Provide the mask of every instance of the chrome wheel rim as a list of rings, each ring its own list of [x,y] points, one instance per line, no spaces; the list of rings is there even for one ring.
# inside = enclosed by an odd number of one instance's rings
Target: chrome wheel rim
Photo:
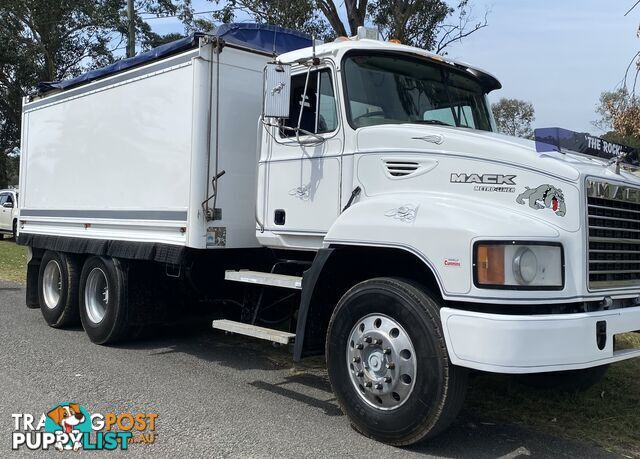
[[[350,334],[347,343],[346,361],[351,381],[361,399],[374,408],[382,410],[391,410],[399,408],[408,400],[414,388],[417,369],[415,351],[411,339],[402,326],[395,319],[383,314],[370,314],[357,321]]]
[[[103,320],[107,310],[109,302],[109,287],[106,275],[102,269],[96,267],[92,269],[87,278],[84,296],[85,304],[85,308],[88,318],[92,323],[97,324]]]
[[[43,275],[43,294],[44,302],[47,308],[52,309],[57,307],[62,293],[61,268],[57,261],[53,260],[50,260],[45,267]]]

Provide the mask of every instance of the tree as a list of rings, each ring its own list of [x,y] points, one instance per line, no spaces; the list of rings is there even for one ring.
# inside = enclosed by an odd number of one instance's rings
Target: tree
[[[634,147],[640,147],[640,98],[634,94],[630,94],[626,88],[621,88],[615,91],[602,92],[596,112],[601,117],[592,124],[603,131],[609,131],[604,135],[610,140],[625,144]]]
[[[314,0],[298,0],[294,1],[286,0],[209,0],[218,4],[223,3],[222,8],[212,14],[212,20],[225,23],[233,22],[239,13],[250,15],[256,22],[273,24],[300,31],[319,38],[323,38],[329,35],[329,29],[326,22],[314,8],[315,4]],[[214,28],[212,24],[201,18],[196,25],[200,29],[210,30]]]
[[[443,0],[377,0],[368,5],[373,24],[379,27],[385,39],[397,39],[406,44],[434,51],[439,54],[446,54],[445,50],[447,46],[454,42],[458,41],[487,26],[487,12],[482,20],[475,22],[469,0],[461,0],[456,8],[451,7]],[[457,16],[457,20],[450,20]]]
[[[497,125],[498,131],[508,135],[525,138],[533,138],[533,133],[531,125],[535,118],[535,111],[533,105],[529,102],[517,99],[502,98],[498,102],[490,105]]]
[[[249,14],[256,21],[270,23],[303,31],[315,36],[327,39],[337,36],[356,36],[358,27],[368,23],[378,27],[385,39],[395,38],[406,44],[442,53],[449,44],[458,41],[487,26],[486,13],[483,21],[476,22],[473,17],[470,0],[460,0],[455,8],[450,6],[443,0],[299,0],[294,2],[286,0],[208,0],[223,7],[213,15],[213,19],[222,22],[230,22],[239,14]]]

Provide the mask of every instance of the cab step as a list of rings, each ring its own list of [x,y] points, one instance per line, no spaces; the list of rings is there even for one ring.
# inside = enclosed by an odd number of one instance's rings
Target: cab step
[[[262,285],[301,290],[302,286],[302,277],[265,272],[261,272],[246,270],[237,271],[229,270],[225,272],[225,280]]]
[[[218,320],[213,320],[212,327],[216,329],[257,338],[282,344],[288,344],[293,342],[295,338],[295,334],[273,329],[258,326],[245,323],[222,319]]]

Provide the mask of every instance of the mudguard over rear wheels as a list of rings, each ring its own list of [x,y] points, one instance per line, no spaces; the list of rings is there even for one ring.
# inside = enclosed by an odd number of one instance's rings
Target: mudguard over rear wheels
[[[394,445],[409,445],[436,435],[448,427],[457,415],[463,403],[466,390],[467,370],[450,364],[441,327],[438,302],[415,284],[392,278],[376,278],[357,284],[342,297],[332,315],[327,334],[326,353],[329,377],[338,402],[357,430],[367,436],[382,442]]]

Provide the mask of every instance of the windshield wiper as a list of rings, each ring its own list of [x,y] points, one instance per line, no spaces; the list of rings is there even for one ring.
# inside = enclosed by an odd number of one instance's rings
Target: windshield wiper
[[[435,125],[452,126],[454,126],[450,124],[439,120],[414,120],[416,121],[412,121],[409,123],[420,124],[430,124]]]

